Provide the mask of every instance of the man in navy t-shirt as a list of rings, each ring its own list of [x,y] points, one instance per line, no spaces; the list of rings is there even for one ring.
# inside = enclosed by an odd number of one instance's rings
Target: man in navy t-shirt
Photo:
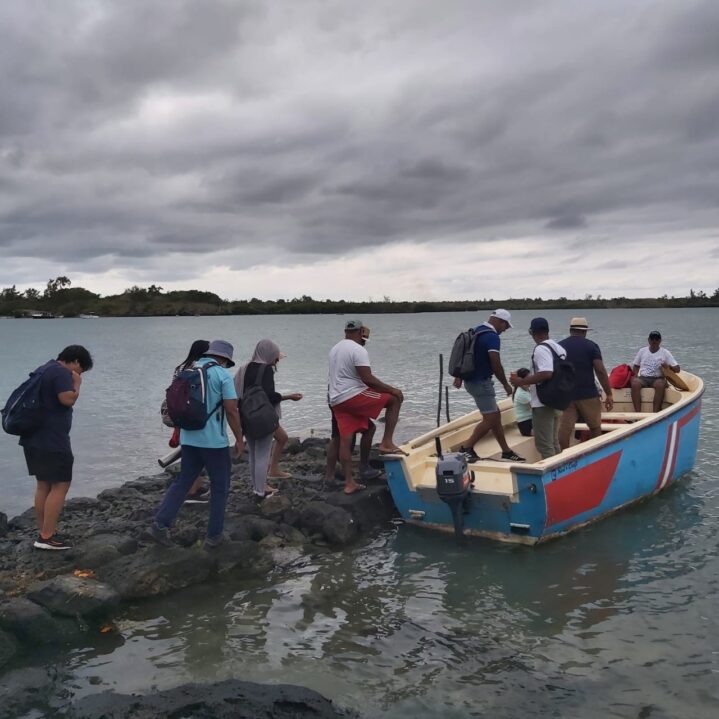
[[[483,418],[474,429],[465,447],[460,448],[471,462],[479,459],[474,449],[476,443],[491,431],[502,449],[502,459],[519,462],[525,461],[509,447],[506,441],[501,420],[501,414],[498,407],[492,377],[496,376],[510,397],[513,389],[507,380],[500,359],[500,334],[512,327],[510,313],[504,309],[499,309],[492,313],[487,322],[478,325],[475,331],[474,355],[475,367],[474,373],[464,381],[465,388],[473,398]],[[461,388],[463,379],[455,378],[454,387]]]
[[[70,441],[73,407],[79,396],[82,374],[92,368],[93,362],[89,352],[81,345],[71,345],[62,350],[57,359],[49,361],[34,371],[42,373],[40,393],[42,412],[42,424],[31,434],[21,436],[19,443],[23,448],[29,475],[36,477],[36,489],[34,503],[39,534],[34,544],[35,548],[47,550],[66,550],[72,547],[56,533],[57,525],[72,478],[74,458]]]
[[[567,351],[567,359],[573,363],[575,369],[576,385],[572,403],[564,411],[560,420],[559,433],[559,443],[562,451],[569,447],[577,420],[580,416],[588,425],[590,438],[601,435],[601,419],[602,405],[595,379],[595,374],[605,394],[605,406],[608,412],[613,408],[613,397],[609,385],[607,371],[603,362],[601,351],[598,345],[586,337],[587,331],[591,329],[584,317],[574,317],[570,322],[570,336],[558,342]]]

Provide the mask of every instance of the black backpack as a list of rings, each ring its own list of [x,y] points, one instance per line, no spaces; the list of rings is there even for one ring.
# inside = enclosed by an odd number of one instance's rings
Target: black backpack
[[[537,385],[537,395],[543,405],[558,410],[565,410],[573,400],[576,386],[576,375],[573,363],[560,357],[550,344],[542,342],[551,352],[553,356],[553,373],[550,379]]]
[[[262,385],[263,376],[267,365],[260,363],[254,384],[245,390],[240,401],[240,415],[243,433],[249,439],[260,439],[274,433],[279,425],[279,418]]]
[[[470,377],[475,372],[475,355],[474,351],[476,339],[479,335],[492,331],[487,327],[481,327],[477,330],[472,328],[459,334],[455,340],[449,358],[448,371],[451,376],[462,379]]]
[[[30,435],[41,427],[43,416],[43,408],[41,397],[42,377],[45,369],[41,369],[30,373],[29,378],[12,392],[5,406],[1,411],[2,417],[2,429],[9,434],[23,436]]]

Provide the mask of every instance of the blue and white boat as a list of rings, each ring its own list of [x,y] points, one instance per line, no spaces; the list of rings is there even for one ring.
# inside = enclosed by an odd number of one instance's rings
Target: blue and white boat
[[[612,412],[602,413],[602,436],[584,441],[574,440],[573,445],[558,455],[542,461],[535,450],[533,437],[523,437],[517,429],[511,398],[499,402],[503,426],[509,445],[528,461],[522,463],[502,461],[498,445],[491,433],[475,445],[475,452],[484,459],[468,464],[471,484],[464,522],[464,534],[485,537],[505,542],[536,544],[575,530],[658,493],[677,481],[693,468],[698,443],[703,383],[699,377],[683,371],[679,375],[689,389],[682,392],[672,386],[667,387],[662,411],[652,412],[653,389],[642,389],[642,412],[634,412],[629,389],[613,390],[615,403]],[[402,446],[408,456],[392,455],[385,463],[388,482],[396,507],[406,522],[436,530],[455,531],[451,510],[438,496],[436,483],[437,453],[435,442],[439,438],[443,453],[457,452],[466,443],[473,428],[482,417],[475,411],[439,427]],[[579,423],[576,427],[580,435],[586,426]]]

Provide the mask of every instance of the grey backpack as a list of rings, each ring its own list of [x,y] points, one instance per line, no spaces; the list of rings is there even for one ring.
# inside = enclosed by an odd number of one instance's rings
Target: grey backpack
[[[279,419],[276,411],[262,386],[263,375],[267,365],[260,363],[254,384],[244,391],[240,404],[240,415],[243,433],[248,439],[259,439],[273,434],[279,425]]]

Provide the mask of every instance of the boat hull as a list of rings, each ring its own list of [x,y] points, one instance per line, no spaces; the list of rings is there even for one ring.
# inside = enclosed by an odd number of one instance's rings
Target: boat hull
[[[465,515],[465,533],[506,542],[533,544],[561,536],[662,491],[677,481],[693,467],[697,450],[701,412],[701,394],[692,401],[659,414],[649,422],[614,437],[609,434],[605,441],[588,443],[587,451],[572,451],[563,462],[562,455],[533,465],[511,464],[512,491],[503,493],[472,491],[470,511]],[[398,458],[385,462],[388,483],[398,510],[407,522],[443,531],[454,531],[450,510],[429,486],[415,487],[410,480],[405,458]]]

